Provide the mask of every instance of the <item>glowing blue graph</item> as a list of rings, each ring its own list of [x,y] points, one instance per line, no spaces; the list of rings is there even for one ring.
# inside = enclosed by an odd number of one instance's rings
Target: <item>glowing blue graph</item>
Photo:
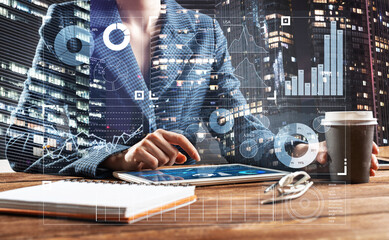
[[[292,76],[290,81],[285,81],[285,96],[343,96],[344,73],[343,58],[343,30],[337,30],[337,21],[331,21],[331,26],[330,35],[324,35],[324,64],[320,64],[316,67],[311,67],[311,83],[304,83],[304,70],[298,70],[298,76]]]
[[[266,88],[267,86],[262,79],[258,74],[255,68],[255,65],[248,60],[249,59],[245,57],[243,61],[239,63],[234,72],[234,75],[240,80],[242,89],[243,88]]]
[[[230,54],[235,53],[268,53],[264,48],[256,44],[253,37],[249,32],[246,26],[244,25],[243,24],[243,29],[239,39],[237,39],[233,40],[228,50]]]

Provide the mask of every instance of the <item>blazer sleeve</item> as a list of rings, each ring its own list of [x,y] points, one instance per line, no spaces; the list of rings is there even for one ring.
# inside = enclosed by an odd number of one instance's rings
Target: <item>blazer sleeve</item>
[[[216,82],[210,84],[217,84],[219,91],[214,91],[207,97],[208,101],[206,102],[209,106],[204,108],[203,117],[207,123],[210,121],[210,117],[215,108],[209,102],[211,100],[218,109],[224,108],[229,111],[234,110],[230,116],[234,118],[234,124],[231,131],[223,134],[217,132],[208,126],[209,131],[220,140],[220,144],[221,152],[228,162],[233,163],[240,163],[284,170],[291,170],[279,162],[275,153],[274,145],[275,135],[261,123],[259,119],[249,113],[249,109],[246,100],[240,90],[240,82],[234,75],[234,69],[231,63],[230,57],[225,36],[217,21],[215,21],[215,29],[214,33],[215,45],[215,52],[214,54],[215,62],[213,66],[213,74],[217,76]],[[250,156],[250,154],[242,154],[240,147],[244,142],[243,149],[246,143],[250,146],[252,151],[256,152],[255,156]],[[294,146],[303,142],[297,139],[287,149],[292,150]],[[236,109],[243,111],[243,116],[235,117]],[[256,142],[255,146],[251,146],[252,142]]]
[[[77,148],[77,136],[63,129],[76,116],[72,116],[69,111],[72,107],[67,105],[64,100],[59,100],[46,95],[50,88],[36,77],[36,73],[45,71],[50,72],[45,65],[41,63],[48,59],[55,60],[56,58],[53,48],[54,42],[56,35],[65,24],[62,17],[63,6],[54,4],[50,6],[48,13],[43,24],[40,29],[40,34],[41,38],[38,44],[32,67],[24,84],[24,88],[18,103],[16,110],[12,113],[11,124],[8,129],[6,139],[6,155],[12,168],[16,171],[35,173],[55,174],[66,175],[76,175],[90,177],[103,177],[111,173],[107,169],[103,169],[98,167],[101,162],[111,155],[124,150],[129,146],[106,144],[99,144],[95,146],[91,146],[82,150]],[[58,125],[48,121],[50,117],[48,113],[43,110],[42,104],[55,106],[56,110],[60,111],[64,120],[64,124]],[[55,149],[44,148],[48,145],[47,138],[48,134],[57,141]],[[36,93],[36,86],[40,87],[42,92],[45,96]],[[74,144],[71,149],[66,149],[66,144]],[[69,92],[62,92],[65,96]]]

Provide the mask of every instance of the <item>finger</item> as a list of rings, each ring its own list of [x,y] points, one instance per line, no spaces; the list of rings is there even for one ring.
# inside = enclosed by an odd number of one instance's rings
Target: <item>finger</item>
[[[321,158],[321,164],[323,164],[327,162],[328,160],[328,152],[327,148],[326,141],[325,141],[318,143],[320,144],[319,147],[319,151]]]
[[[376,170],[378,170],[379,166],[378,161],[376,155],[372,154],[371,157],[371,169]]]
[[[187,161],[187,157],[183,154],[180,152],[179,152],[175,161],[175,163],[180,164],[182,164],[186,162]]]
[[[378,145],[374,142],[373,141],[372,153],[376,155],[380,154],[379,153],[379,149]]]
[[[370,176],[375,176],[376,175],[376,171],[372,169],[370,169]]]
[[[168,166],[171,166],[175,163],[177,162],[178,152],[176,156],[176,157],[169,160],[169,162],[164,165]]]
[[[165,165],[170,166],[171,166],[176,163],[178,164],[182,164],[186,162],[187,161],[187,157],[183,154],[177,150],[178,151],[177,155],[175,159],[171,160]]]
[[[160,132],[165,139],[170,143],[175,145],[179,145],[185,152],[189,154],[189,156],[190,156],[197,161],[199,161],[201,160],[199,154],[196,149],[190,141],[184,136],[183,135],[172,132],[169,132],[164,130],[160,130]]]
[[[169,161],[169,157],[157,146],[152,142],[148,140],[145,140],[142,145],[145,149],[148,152],[155,157],[158,161],[158,166],[162,166],[168,163]]]
[[[158,167],[158,159],[156,158],[151,154],[142,148],[139,148],[137,149],[135,154],[137,161],[144,164],[143,169],[145,169],[149,168],[154,170],[155,169]]]
[[[138,165],[138,167],[136,171],[141,171],[139,170],[145,169],[145,164],[142,162],[141,161]]]
[[[319,143],[319,152],[316,158],[319,163],[321,164],[325,164],[327,161],[328,155],[327,151],[326,142],[324,141]]]
[[[135,165],[130,169],[133,169],[133,171],[141,171],[143,169],[144,165],[144,163],[139,161],[140,160],[136,160],[134,161]]]
[[[135,158],[132,159],[134,160],[129,159],[129,155],[126,154],[124,158],[124,160],[122,164],[121,170],[128,171],[139,171],[143,168],[144,164],[139,160],[138,160]]]
[[[319,163],[321,164],[325,164],[327,161],[327,152],[319,152],[316,158]]]
[[[178,149],[165,140],[163,137],[158,134],[152,134],[148,136],[149,140],[150,140],[162,151],[168,156],[169,160],[165,165],[169,165],[170,166],[174,164],[176,160],[179,151],[178,150]]]

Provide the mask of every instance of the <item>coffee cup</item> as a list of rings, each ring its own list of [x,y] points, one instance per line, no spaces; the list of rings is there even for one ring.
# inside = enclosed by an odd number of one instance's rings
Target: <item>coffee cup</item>
[[[350,183],[365,183],[369,182],[372,148],[374,132],[377,124],[377,119],[373,117],[373,113],[370,111],[346,111],[342,112],[327,112],[321,123],[324,126],[328,127],[328,131],[325,134],[328,154],[329,156],[329,168],[331,181],[340,181]]]

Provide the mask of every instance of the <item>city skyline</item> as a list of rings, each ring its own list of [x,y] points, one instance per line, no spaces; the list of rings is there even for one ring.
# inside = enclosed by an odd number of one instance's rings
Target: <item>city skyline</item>
[[[301,44],[296,44],[296,35],[301,29],[296,30],[296,26],[281,29],[281,16],[294,16],[297,11],[302,11],[301,6],[294,5],[295,1],[286,0],[277,2],[269,0],[251,1],[204,1],[200,4],[193,1],[178,1],[186,7],[195,9],[218,19],[230,45],[244,33],[255,44],[268,52],[253,52],[247,49],[231,48],[232,63],[236,66],[247,61],[247,67],[237,69],[237,76],[242,82],[242,90],[250,105],[249,112],[276,117],[281,112],[280,108],[298,109],[306,100],[289,101],[281,98],[286,86],[282,82],[292,81],[293,76],[298,76],[298,70],[304,59],[297,54],[301,51]],[[389,116],[388,111],[388,71],[389,61],[385,54],[388,50],[388,30],[389,14],[388,4],[383,0],[373,0],[370,4],[365,1],[357,4],[334,0],[307,0],[307,12],[310,12],[309,35],[312,40],[311,65],[305,73],[310,78],[310,68],[324,62],[324,45],[323,36],[330,33],[330,26],[323,27],[322,17],[339,21],[339,29],[347,30],[353,36],[345,34],[346,48],[345,53],[347,60],[345,75],[345,96],[348,100],[331,99],[327,101],[323,98],[315,98],[315,104],[326,110],[330,110],[331,103],[348,110],[373,110],[379,122],[376,140],[381,145],[388,145]],[[45,86],[51,86],[46,91],[48,102],[50,97],[70,98],[68,113],[74,116],[75,112],[79,113],[76,122],[60,122],[65,113],[60,113],[53,108],[47,110],[55,112],[50,118],[62,124],[75,133],[82,131],[88,132],[89,120],[99,114],[91,114],[85,107],[90,100],[86,99],[86,92],[91,87],[99,88],[99,82],[95,82],[93,86],[89,84],[88,70],[81,67],[63,67],[52,59],[41,63],[40,67],[50,75],[44,76],[37,69],[31,70],[31,63],[39,40],[38,31],[50,4],[63,1],[29,1],[1,0],[0,5],[1,31],[7,34],[2,38],[0,106],[0,135],[4,137],[7,126],[11,123],[10,112],[14,110],[19,99],[27,74],[38,82],[45,78]],[[10,41],[20,23],[28,21],[32,27],[25,36],[21,34],[21,41]],[[228,24],[223,24],[223,19],[232,18],[245,18],[240,28],[228,30]],[[77,17],[79,26],[87,27],[88,10],[81,5]],[[249,88],[248,75],[260,79],[268,88]],[[79,89],[74,96],[63,96],[55,92],[59,88]],[[246,74],[244,69],[251,69],[251,63],[257,73]],[[44,91],[39,88],[40,84],[35,84],[36,91]],[[272,100],[274,96],[273,91],[276,91],[276,101]],[[39,125],[30,128],[40,129]],[[5,149],[2,144],[0,153]],[[364,45],[359,41],[369,42]]]

